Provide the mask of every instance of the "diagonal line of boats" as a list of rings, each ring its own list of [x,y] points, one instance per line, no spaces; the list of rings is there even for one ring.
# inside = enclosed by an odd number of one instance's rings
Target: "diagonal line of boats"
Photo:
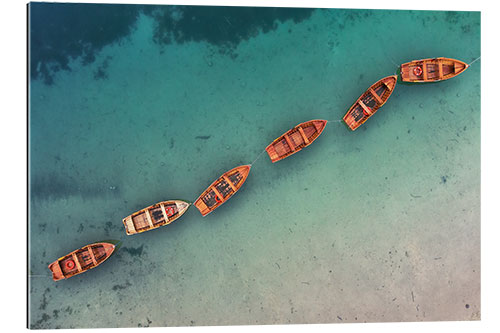
[[[111,256],[117,248],[116,241],[105,241],[87,245],[60,258],[49,265],[55,281],[68,278],[82,273],[99,265]],[[127,235],[132,235],[155,229],[172,223],[182,216],[192,204],[183,200],[166,200],[140,210],[126,217],[122,220]],[[470,66],[462,61],[449,58],[440,57],[410,61],[400,66],[400,78],[402,82],[422,83],[443,81],[454,77],[464,72]],[[388,100],[395,88],[398,78],[396,74],[379,80],[369,87],[354,103],[348,110],[343,120],[350,130],[354,131],[376,113]],[[301,123],[284,133],[269,144],[265,149],[272,163],[282,160],[300,151],[314,142],[323,131],[327,123],[326,120],[316,119]],[[242,186],[250,173],[251,165],[240,165],[224,173],[218,178],[195,200],[194,205],[204,217],[228,201]]]

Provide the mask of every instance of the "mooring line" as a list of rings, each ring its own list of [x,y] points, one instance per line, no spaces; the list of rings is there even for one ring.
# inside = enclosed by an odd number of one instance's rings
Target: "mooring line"
[[[400,67],[398,64],[395,70],[394,75],[398,76],[398,75],[400,71]]]
[[[265,149],[261,151],[257,157],[250,165],[251,166],[259,159],[266,150],[267,149]]]
[[[473,64],[475,62],[481,58],[481,56],[480,56],[474,60],[470,63],[469,62],[469,66]]]
[[[29,275],[27,276],[31,278],[34,277],[49,277],[49,278],[53,276],[49,275]]]
[[[387,55],[391,62],[397,67],[401,66],[395,62],[392,58],[392,57]]]

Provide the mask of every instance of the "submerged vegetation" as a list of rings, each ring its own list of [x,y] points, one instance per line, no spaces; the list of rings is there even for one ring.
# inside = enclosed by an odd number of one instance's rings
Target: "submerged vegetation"
[[[181,43],[192,41],[204,41],[220,48],[220,50],[233,49],[242,41],[257,36],[260,32],[267,33],[278,28],[278,22],[284,22],[288,20],[292,20],[297,23],[309,17],[315,9],[299,8],[240,7],[192,6],[164,6],[155,8],[151,13],[155,20],[154,41],[160,44]]]
[[[83,64],[92,63],[95,59],[95,54],[105,46],[118,40],[130,34],[135,23],[141,6],[127,5],[92,4],[44,3],[31,3],[29,8],[30,60],[30,79],[43,79],[46,84],[53,84],[53,73],[61,69],[70,70],[68,65],[70,58],[82,57]]]
[[[69,60],[81,57],[83,65],[87,65],[95,61],[95,56],[104,46],[117,42],[126,37],[134,30],[138,17],[141,13],[154,18],[154,33],[150,38],[160,45],[193,41],[204,41],[218,47],[221,53],[231,53],[241,41],[256,36],[260,32],[266,33],[277,28],[279,22],[290,20],[299,22],[310,16],[314,9],[246,7],[126,5],[93,4],[38,3],[30,3],[29,29],[30,37],[30,79],[41,79],[47,84],[53,84],[53,74],[60,70],[70,70]],[[106,63],[94,72],[94,78],[98,80],[107,78]]]

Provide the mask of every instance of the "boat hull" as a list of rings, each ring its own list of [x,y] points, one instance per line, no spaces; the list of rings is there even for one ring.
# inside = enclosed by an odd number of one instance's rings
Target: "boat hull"
[[[400,70],[402,82],[436,82],[446,80],[454,77],[464,72],[469,66],[469,65],[459,60],[442,57],[437,58],[432,58],[416,60],[402,64]]]
[[[395,88],[397,81],[397,75],[393,75],[384,78],[378,81],[374,84],[364,93],[360,96],[347,112],[343,118],[344,121],[350,129],[354,131],[356,129],[370,118],[381,107],[386,103]]]
[[[183,215],[191,204],[182,200],[170,200],[168,201],[163,201],[145,208],[126,217],[122,220],[126,230],[127,235],[132,235],[155,229],[173,222]]]
[[[266,147],[266,152],[268,153],[270,160],[274,163],[296,153],[302,149],[310,145],[322,132],[326,125],[327,121],[318,119],[316,120],[312,120],[299,124],[276,139]]]
[[[209,186],[198,198],[194,203],[202,215],[202,216],[206,216],[232,197],[241,187],[246,180],[250,171],[251,165],[241,165],[226,172]]]
[[[114,244],[106,242],[101,242],[88,245],[74,251],[58,259],[49,265],[48,267],[52,272],[54,281],[56,281],[69,278],[87,271],[101,264],[110,257],[115,250],[116,246]]]

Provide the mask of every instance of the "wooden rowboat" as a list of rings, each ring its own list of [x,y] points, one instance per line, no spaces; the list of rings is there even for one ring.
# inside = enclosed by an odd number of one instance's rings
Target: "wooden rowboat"
[[[285,133],[276,139],[269,145],[266,147],[266,151],[273,163],[283,159],[297,152],[311,144],[322,132],[326,125],[327,121],[325,120],[311,120],[300,124]]]
[[[100,242],[91,244],[74,251],[67,255],[60,258],[49,265],[48,267],[52,272],[54,281],[56,281],[74,276],[84,272],[97,266],[109,258],[115,249],[115,245],[107,242]]]
[[[194,204],[199,210],[202,215],[205,216],[214,210],[225,202],[240,189],[244,182],[245,182],[250,170],[251,165],[243,165],[232,169],[232,170],[226,172],[209,186],[197,199]]]
[[[434,58],[415,60],[401,65],[401,80],[404,82],[435,82],[449,79],[458,75],[467,69],[469,65],[461,61],[449,58],[440,57],[438,58]]]
[[[397,76],[393,75],[384,78],[378,81],[374,84],[364,93],[363,93],[351,107],[343,118],[344,121],[349,127],[353,131],[362,124],[375,113],[378,109],[384,105],[396,86]]]
[[[123,223],[125,227],[127,235],[130,235],[139,233],[158,228],[171,223],[177,219],[185,213],[191,204],[181,200],[171,200],[169,201],[163,201],[143,209],[128,216],[123,219]]]

